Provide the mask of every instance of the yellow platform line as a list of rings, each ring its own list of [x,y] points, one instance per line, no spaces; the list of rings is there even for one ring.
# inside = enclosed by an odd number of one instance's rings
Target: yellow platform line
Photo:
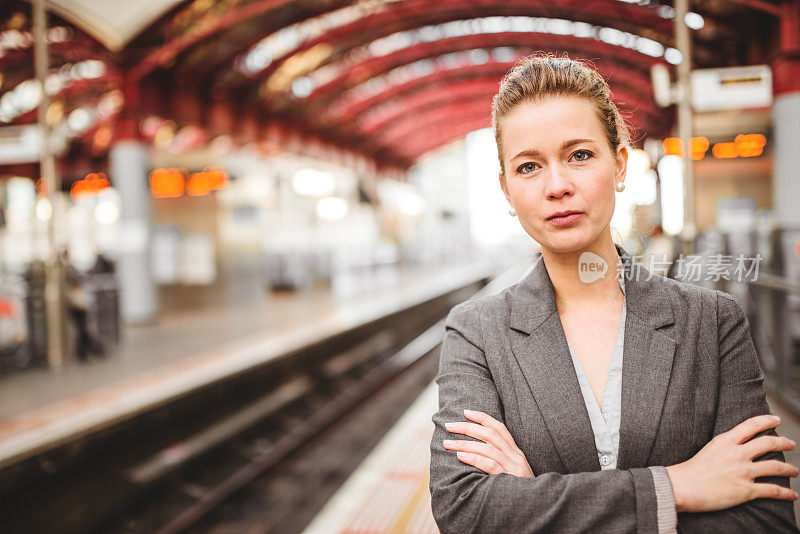
[[[389,532],[392,534],[403,534],[406,532],[410,522],[422,500],[428,494],[429,478],[429,472],[425,471],[419,479],[412,495],[398,519]]]

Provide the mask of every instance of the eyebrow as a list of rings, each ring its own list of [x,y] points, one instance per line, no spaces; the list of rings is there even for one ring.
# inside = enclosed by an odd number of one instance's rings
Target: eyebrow
[[[560,147],[561,152],[562,151],[573,146],[577,144],[591,142],[596,142],[592,139],[572,139],[564,141]],[[539,151],[532,149],[527,149],[520,152],[510,159],[512,161],[520,157],[525,156],[532,157],[542,155]]]

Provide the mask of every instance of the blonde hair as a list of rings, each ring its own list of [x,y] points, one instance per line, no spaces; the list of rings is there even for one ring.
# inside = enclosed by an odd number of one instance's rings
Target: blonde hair
[[[549,96],[572,95],[585,98],[592,103],[605,132],[608,143],[614,154],[620,144],[626,145],[630,143],[629,129],[615,104],[610,100],[610,89],[603,77],[586,62],[571,59],[565,55],[560,57],[550,53],[537,53],[521,59],[501,80],[499,91],[493,98],[492,111],[492,124],[495,134],[501,171],[504,175],[500,122],[514,107],[523,102],[538,100]]]

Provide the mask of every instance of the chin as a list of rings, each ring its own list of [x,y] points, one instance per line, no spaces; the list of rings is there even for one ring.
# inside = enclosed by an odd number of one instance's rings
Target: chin
[[[567,253],[577,251],[581,251],[593,244],[596,238],[590,235],[582,229],[576,228],[567,230],[563,230],[555,232],[548,232],[539,242],[541,246],[553,252],[562,253]]]

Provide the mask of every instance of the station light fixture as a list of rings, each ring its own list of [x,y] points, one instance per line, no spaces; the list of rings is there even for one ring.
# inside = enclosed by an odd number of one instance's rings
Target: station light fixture
[[[95,173],[93,172],[87,174],[84,178],[76,181],[70,186],[70,196],[73,201],[79,201],[87,198],[96,196],[101,191],[111,186],[108,179],[104,172]]]
[[[150,187],[151,193],[154,198],[174,198],[183,196],[185,188],[185,179],[184,174],[180,169],[172,168],[166,169],[160,168],[152,171],[149,178]]]
[[[766,143],[766,137],[762,134],[738,134],[733,141],[717,142],[712,145],[706,137],[700,136],[691,138],[689,144],[689,157],[693,160],[702,160],[711,148],[712,157],[719,159],[728,159],[742,157],[756,157],[763,154]],[[672,156],[683,157],[684,153],[683,141],[679,138],[671,137],[663,140],[664,156]]]
[[[190,173],[184,168],[160,168],[152,171],[149,178],[151,194],[155,198],[174,198],[181,197],[185,193],[191,196],[204,196],[214,191],[223,189],[229,183],[229,177],[226,171],[214,166],[210,166],[199,172]]]

